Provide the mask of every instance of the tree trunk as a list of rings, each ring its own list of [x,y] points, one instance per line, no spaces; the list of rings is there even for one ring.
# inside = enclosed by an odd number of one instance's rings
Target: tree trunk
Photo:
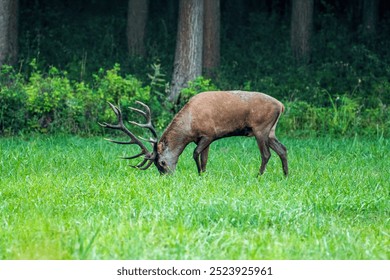
[[[16,64],[17,60],[18,52],[18,28],[19,0],[0,0],[0,66],[4,64]]]
[[[127,28],[127,35],[128,51],[130,56],[145,56],[145,44],[144,40],[146,31],[146,27],[148,15],[149,0],[129,0],[128,5]]]
[[[377,25],[378,15],[379,0],[364,0],[363,9],[363,32],[364,36],[370,37],[376,34],[376,29]]]
[[[204,5],[203,0],[180,0],[179,5],[179,16],[175,55],[173,76],[171,86],[171,91],[167,101],[177,103],[181,89],[185,87],[189,81],[193,80],[202,74],[202,58],[203,36],[203,23]]]
[[[311,46],[310,42],[312,34],[313,20],[313,0],[293,0],[292,3],[291,30],[291,46],[294,58],[295,58],[296,62],[305,64],[310,61],[311,51]]]
[[[203,68],[206,76],[211,78],[215,78],[215,70],[219,67],[220,63],[220,0],[204,0],[204,10],[203,51]]]

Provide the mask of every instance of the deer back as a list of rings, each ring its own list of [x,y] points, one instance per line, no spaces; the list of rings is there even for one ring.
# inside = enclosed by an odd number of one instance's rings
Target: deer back
[[[189,101],[176,116],[166,131],[174,130],[184,135],[182,139],[195,139],[203,136],[207,136],[215,139],[237,135],[244,135],[249,136],[253,135],[252,129],[255,127],[261,129],[276,121],[281,112],[284,110],[283,104],[274,98],[265,94],[256,92],[234,91],[217,91],[213,92],[204,92],[192,97]]]

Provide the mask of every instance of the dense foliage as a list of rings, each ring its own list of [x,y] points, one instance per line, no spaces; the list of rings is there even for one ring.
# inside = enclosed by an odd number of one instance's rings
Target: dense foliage
[[[16,73],[12,67],[2,66],[0,77],[0,133],[6,135],[30,131],[74,133],[86,135],[101,133],[102,129],[97,122],[110,121],[115,122],[115,117],[106,101],[121,105],[123,111],[129,119],[134,117],[128,108],[138,100],[148,103],[152,109],[157,128],[161,130],[168,124],[173,114],[179,108],[173,108],[163,100],[166,83],[158,65],[151,66],[148,83],[143,83],[132,75],[121,75],[120,66],[116,63],[113,68],[108,70],[99,70],[90,83],[70,79],[66,71],[61,71],[54,67],[50,67],[47,73],[42,73],[32,61],[31,66],[31,72],[27,81],[20,73]],[[365,105],[358,100],[344,95],[334,98],[327,92],[324,101],[331,106],[317,106],[302,100],[285,100],[286,112],[280,123],[281,131],[302,135],[326,135],[345,136],[364,135],[381,137],[389,134],[390,118],[390,109],[377,98],[377,106]],[[189,87],[183,90],[180,105],[181,106],[192,96],[199,92],[218,89],[210,80],[200,77],[189,84]]]
[[[171,76],[175,45],[177,1],[151,1],[146,46],[148,55],[144,58],[132,58],[127,55],[125,38],[126,18],[126,1],[25,1],[21,0],[20,40],[20,64],[13,68],[2,66],[0,77],[0,131],[1,135],[32,131],[49,132],[61,131],[65,132],[94,134],[102,131],[96,122],[113,120],[106,101],[118,103],[125,109],[136,100],[146,101],[151,106],[159,129],[163,128],[178,109],[165,102]],[[390,99],[390,39],[386,35],[390,33],[390,19],[387,5],[381,15],[377,34],[368,38],[363,35],[360,22],[350,8],[354,6],[348,1],[323,1],[317,3],[312,44],[313,48],[312,61],[307,65],[297,65],[292,58],[289,43],[289,6],[280,6],[287,1],[279,1],[271,9],[265,10],[260,4],[268,1],[231,2],[222,0],[221,65],[212,81],[200,77],[181,93],[181,106],[191,96],[203,90],[212,89],[238,89],[263,91],[285,102],[287,110],[281,124],[288,132],[297,131],[301,134],[370,135],[388,135],[390,123],[389,109]]]

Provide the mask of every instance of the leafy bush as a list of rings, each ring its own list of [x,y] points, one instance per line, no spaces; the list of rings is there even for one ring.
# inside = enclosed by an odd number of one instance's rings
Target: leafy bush
[[[334,99],[330,98],[331,107],[316,107],[304,101],[291,101],[285,102],[286,110],[285,114],[280,121],[280,130],[289,133],[293,133],[302,136],[322,136],[353,137],[357,135],[361,135],[371,137],[382,137],[390,134],[390,111],[388,107],[381,103],[375,108],[366,107],[355,99],[344,95]]]
[[[34,60],[31,64],[33,70],[27,84],[24,86],[27,96],[27,108],[29,116],[28,121],[30,128],[41,130],[42,132],[46,132],[51,127],[55,129],[63,126],[64,122],[63,123],[64,112],[72,112],[72,100],[74,99],[73,92],[69,79],[66,76],[66,72],[61,73],[57,68],[53,67],[50,68],[47,75],[42,74],[36,67]]]
[[[14,70],[11,66],[3,65],[0,70],[0,134],[13,134],[25,128],[27,111],[26,110],[26,93],[24,87],[24,82],[22,76],[14,71]]]
[[[120,70],[119,65],[115,65],[112,69],[105,71],[101,69],[98,74],[94,75],[94,81],[92,85],[70,80],[65,71],[61,71],[54,67],[50,67],[47,74],[38,70],[34,60],[31,64],[31,75],[26,81],[9,66],[2,66],[0,77],[1,88],[0,103],[1,107],[0,114],[0,134],[12,134],[23,131],[38,131],[43,133],[54,132],[89,134],[97,133],[102,130],[98,124],[98,120],[115,121],[115,117],[108,105],[107,101],[120,105],[125,115],[129,113],[128,106],[134,104],[136,100],[149,103],[150,95],[150,86],[143,86],[139,80],[130,75],[123,77],[119,74]]]

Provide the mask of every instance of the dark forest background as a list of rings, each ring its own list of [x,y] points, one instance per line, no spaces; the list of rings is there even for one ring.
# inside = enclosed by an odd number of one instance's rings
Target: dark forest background
[[[33,0],[20,0],[18,12],[17,55],[8,60],[1,61],[0,132],[4,135],[37,130],[42,132],[59,131],[75,133],[95,133],[101,131],[96,124],[98,120],[107,120],[112,117],[106,104],[107,100],[126,106],[137,100],[148,102],[152,108],[158,128],[162,129],[188,98],[201,91],[212,89],[239,89],[265,92],[283,101],[287,108],[284,127],[306,135],[332,133],[339,135],[387,135],[390,122],[389,112],[390,92],[390,2],[382,0],[224,0],[218,1],[218,15],[214,11],[209,19],[218,21],[218,37],[203,39],[203,44],[218,41],[217,52],[210,56],[218,61],[203,61],[203,70],[193,78],[186,80],[180,88],[177,98],[169,98],[175,79],[175,66],[187,63],[174,58],[179,38],[178,21],[183,15],[179,0],[141,1],[147,4],[144,34],[140,44],[136,31],[129,29],[128,23],[136,25],[138,11],[129,19],[131,3],[134,12],[141,8],[136,0]],[[312,4],[309,15],[300,12]],[[302,24],[306,26],[308,33],[300,33]],[[205,1],[204,9],[209,1]]]

